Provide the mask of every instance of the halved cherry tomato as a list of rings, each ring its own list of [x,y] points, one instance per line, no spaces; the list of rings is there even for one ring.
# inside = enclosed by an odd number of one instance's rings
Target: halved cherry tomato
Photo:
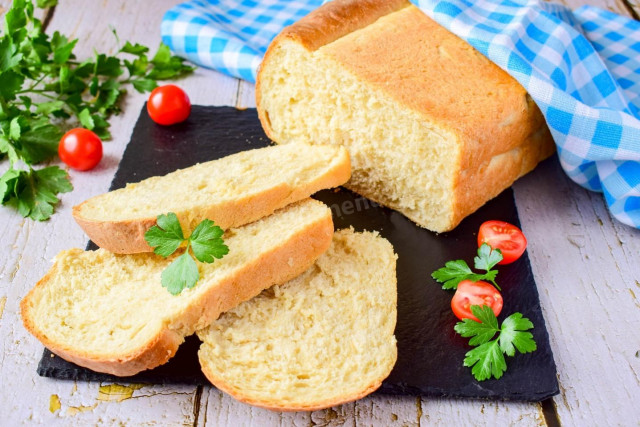
[[[477,321],[479,321],[471,312],[471,305],[488,305],[497,317],[501,311],[503,306],[503,298],[497,289],[489,283],[481,281],[474,282],[470,280],[463,280],[458,285],[457,290],[452,299],[451,306],[454,313],[460,320],[467,318]]]
[[[480,227],[478,235],[478,246],[480,247],[483,243],[487,243],[494,249],[499,249],[503,255],[503,259],[499,264],[508,264],[513,262],[519,258],[524,252],[527,245],[527,241],[523,233],[518,227],[503,221],[492,220],[483,223]]]
[[[161,125],[170,125],[182,122],[188,118],[191,110],[191,104],[187,95],[179,86],[171,85],[160,86],[154,89],[151,93],[147,104],[147,108],[149,115],[153,121]]]
[[[102,160],[103,152],[102,141],[95,133],[87,129],[81,128],[76,128],[67,132],[61,139],[58,148],[59,158],[70,167],[77,170],[85,171],[93,168]]]

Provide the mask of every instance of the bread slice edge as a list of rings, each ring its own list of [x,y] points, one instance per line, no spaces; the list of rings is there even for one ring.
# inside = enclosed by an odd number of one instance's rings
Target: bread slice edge
[[[238,389],[232,386],[215,374],[207,365],[201,362],[201,367],[202,371],[210,382],[217,388],[230,395],[235,399],[241,402],[273,411],[289,412],[302,411],[313,411],[320,410],[347,403],[358,400],[376,391],[390,374],[397,359],[397,346],[394,360],[394,364],[390,365],[388,370],[380,377],[371,382],[367,387],[362,389],[357,393],[347,395],[325,400],[307,405],[279,405],[274,402],[267,402],[263,400],[253,399]]]
[[[323,173],[305,184],[298,187],[292,187],[288,185],[281,185],[259,194],[248,195],[230,202],[219,204],[213,204],[197,214],[203,219],[208,218],[214,220],[219,227],[226,229],[241,226],[258,220],[273,213],[277,210],[291,204],[309,197],[316,192],[323,189],[334,188],[347,182],[351,176],[351,164],[349,154],[345,147],[340,147],[337,155]],[[72,208],[72,215],[77,223],[95,244],[104,249],[117,254],[128,254],[153,251],[144,238],[145,232],[156,224],[156,217],[141,218],[128,220],[102,221],[87,218],[82,215],[82,206],[93,199],[89,199]],[[185,213],[175,212],[182,224],[186,222]]]
[[[174,356],[185,337],[215,320],[220,314],[257,295],[263,290],[275,284],[281,284],[294,278],[311,266],[319,256],[329,248],[333,234],[333,223],[329,207],[323,216],[292,235],[285,244],[279,246],[264,254],[256,261],[246,266],[236,275],[228,278],[212,289],[199,300],[197,304],[192,304],[176,319],[165,320],[156,334],[142,346],[125,354],[93,353],[77,349],[57,342],[48,338],[38,327],[31,313],[35,292],[46,285],[50,277],[57,273],[55,264],[50,270],[22,300],[20,304],[21,315],[25,328],[52,352],[66,360],[95,371],[120,376],[131,376],[141,371],[162,365]]]
[[[360,399],[372,393],[380,387],[382,383],[390,374],[397,360],[397,342],[394,332],[397,321],[397,281],[396,266],[397,256],[391,244],[388,240],[381,238],[385,251],[389,250],[394,260],[388,273],[393,277],[393,290],[394,294],[393,305],[393,321],[390,325],[390,330],[385,329],[385,333],[389,332],[392,343],[389,363],[384,366],[384,370],[378,372],[376,378],[371,378],[367,384],[354,391],[349,391],[341,395],[305,402],[282,402],[272,399],[254,396],[244,388],[236,386],[225,379],[216,368],[215,364],[211,362],[211,345],[207,340],[207,330],[197,331],[198,335],[203,342],[198,353],[200,363],[202,371],[210,382],[216,387],[242,402],[274,411],[314,411],[346,403]],[[354,233],[353,228],[336,231],[333,243],[345,236]],[[365,232],[356,234],[365,234],[379,236],[377,232]],[[360,292],[369,292],[365,285]],[[309,267],[313,269],[318,267]]]

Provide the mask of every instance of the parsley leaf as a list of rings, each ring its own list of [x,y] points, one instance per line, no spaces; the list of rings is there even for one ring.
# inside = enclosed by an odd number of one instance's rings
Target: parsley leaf
[[[65,171],[56,166],[52,166],[38,170],[29,169],[28,171],[10,168],[0,179],[0,194],[3,204],[8,204],[16,208],[22,216],[41,221],[48,219],[53,212],[53,206],[59,202],[56,194],[72,191],[72,186]]]
[[[0,178],[0,202],[4,203],[14,196],[17,185],[20,175],[20,171],[12,168],[9,168]]]
[[[59,0],[36,0],[36,3],[37,7],[42,8],[52,7],[57,5],[58,1]]]
[[[108,118],[120,112],[120,104],[130,86],[141,93],[155,89],[158,80],[171,79],[184,75],[195,69],[184,63],[183,59],[172,55],[168,47],[161,43],[153,59],[148,58],[149,48],[127,42],[113,55],[96,52],[91,58],[78,61],[74,53],[78,39],[72,39],[57,31],[48,36],[42,29],[42,22],[34,16],[34,0],[14,0],[9,10],[4,16],[4,28],[0,35],[0,158],[8,156],[11,169],[15,164],[24,163],[28,169],[4,173],[0,191],[2,205],[11,206],[27,217],[40,220],[47,219],[53,212],[53,207],[58,201],[59,188],[71,189],[67,175],[35,171],[30,166],[53,159],[64,130],[77,123],[93,131],[103,140],[110,139]],[[35,0],[38,7],[56,6],[57,0]],[[60,185],[60,179],[66,182]]]
[[[229,250],[222,238],[223,230],[212,221],[208,219],[203,220],[194,230],[189,237],[185,239],[178,217],[175,213],[171,212],[165,215],[158,215],[157,220],[157,225],[150,228],[145,234],[145,241],[154,249],[154,253],[166,257],[171,255],[185,242],[187,243],[184,253],[178,257],[162,272],[161,279],[162,284],[171,294],[176,295],[180,294],[184,288],[193,288],[199,279],[199,271],[193,255],[199,262],[211,263],[227,254]]]
[[[35,123],[28,131],[22,133],[21,137],[18,143],[14,144],[22,159],[28,164],[39,163],[49,158],[57,153],[59,141],[63,134],[61,130],[56,126],[52,124]]]
[[[150,228],[145,234],[145,239],[149,245],[154,248],[154,253],[166,257],[174,253],[185,240],[183,234],[179,221],[175,213],[171,212],[165,215],[159,215],[157,218],[157,225]]]
[[[189,238],[191,247],[196,258],[201,262],[210,263],[214,262],[214,258],[220,259],[230,251],[222,239],[223,231],[220,227],[216,226],[212,220],[205,219],[198,225]]]
[[[484,242],[478,249],[478,255],[474,259],[474,267],[477,269],[481,269],[487,271],[491,270],[494,266],[498,264],[503,258],[501,251],[498,249],[492,249],[491,246]]]
[[[25,80],[25,76],[18,73],[12,69],[9,69],[0,73],[0,96],[6,100],[10,101],[16,98],[16,93],[22,86]]]
[[[488,244],[484,243],[478,249],[477,255],[474,259],[474,268],[487,271],[483,274],[474,273],[464,260],[449,261],[445,263],[445,267],[440,268],[432,273],[432,278],[443,284],[442,289],[457,289],[458,284],[464,280],[469,280],[473,281],[486,280],[490,282],[499,290],[501,290],[495,281],[498,271],[492,269],[495,265],[503,259],[501,252],[497,249],[492,249]]]
[[[468,367],[472,367],[472,374],[476,380],[481,381],[489,379],[492,375],[497,379],[501,378],[507,367],[504,357],[496,340],[482,344],[468,352],[464,360],[464,366]]]
[[[529,332],[524,332],[535,327],[528,318],[523,318],[521,313],[516,312],[508,317],[503,322],[500,337],[500,347],[504,353],[509,356],[513,356],[516,348],[521,353],[528,353],[537,350],[537,345],[533,339],[533,335]]]
[[[478,306],[472,306],[472,312],[480,321],[480,322],[467,318],[455,325],[454,330],[462,336],[465,337],[472,337],[468,344],[475,346],[483,344],[491,340],[500,329],[498,327],[498,322],[492,310],[489,306],[484,305],[475,310],[473,308]]]
[[[195,260],[186,252],[174,260],[161,274],[161,280],[162,286],[166,288],[173,295],[179,295],[185,287],[188,288],[193,288],[199,279],[199,272]]]
[[[478,274],[476,274],[472,271],[464,260],[447,261],[444,267],[439,269],[432,273],[432,277],[437,281],[443,284],[442,289],[456,289],[459,283],[464,280],[470,280],[475,281],[480,280],[485,276]]]
[[[472,367],[472,373],[476,380],[483,381],[492,377],[497,379],[501,378],[507,367],[504,355],[515,356],[516,349],[521,353],[527,353],[535,351],[537,346],[530,332],[526,332],[534,327],[531,321],[517,312],[507,317],[499,328],[497,319],[490,307],[471,305],[471,313],[478,318],[480,322],[469,319],[465,319],[455,325],[454,330],[464,337],[471,337],[469,344],[477,347],[466,353],[463,366]],[[494,339],[497,332],[498,337]]]
[[[149,51],[149,48],[145,46],[141,45],[137,43],[134,45],[127,41],[124,46],[119,50],[122,52],[132,54],[137,56],[141,56]]]

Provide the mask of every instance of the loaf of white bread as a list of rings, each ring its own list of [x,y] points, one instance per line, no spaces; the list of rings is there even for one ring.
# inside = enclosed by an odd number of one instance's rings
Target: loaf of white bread
[[[176,171],[164,176],[153,177],[92,198],[73,208],[73,217],[95,244],[114,253],[135,253],[151,251],[144,238],[144,233],[155,224],[157,215],[172,212],[176,214],[186,237],[203,219],[208,218],[224,229],[240,226],[261,218],[291,203],[301,200],[322,189],[339,186],[349,179],[351,171],[348,153],[344,148],[307,144],[303,146],[274,146],[246,151]]]
[[[333,227],[330,208],[320,202],[308,199],[284,208],[256,222],[226,231],[224,237],[230,253],[211,264],[199,264],[200,279],[194,287],[174,296],[161,286],[161,273],[179,253],[165,259],[152,253],[117,255],[102,249],[96,251],[68,250],[60,253],[49,271],[21,302],[21,313],[25,327],[51,351],[64,359],[99,372],[127,376],[163,364],[173,356],[185,337],[208,325],[222,313],[255,296],[268,287],[288,281],[308,269],[332,243]]]
[[[462,220],[553,153],[554,145],[541,112],[520,84],[468,44],[438,25],[406,0],[333,0],[283,31],[271,44],[261,65],[257,79],[256,100],[260,120],[268,136],[279,144],[302,144],[309,143],[343,145],[349,150],[353,167],[352,177],[346,186],[364,196],[401,212],[421,226],[439,232],[451,230]]]
[[[275,410],[314,410],[329,407],[360,398],[376,390],[391,371],[397,358],[396,340],[394,334],[397,314],[396,305],[396,256],[390,243],[375,232],[357,233],[349,229],[336,232],[331,247],[302,275],[281,286],[275,286],[224,314],[207,328],[197,332],[202,342],[199,357],[203,372],[215,386],[241,401]]]

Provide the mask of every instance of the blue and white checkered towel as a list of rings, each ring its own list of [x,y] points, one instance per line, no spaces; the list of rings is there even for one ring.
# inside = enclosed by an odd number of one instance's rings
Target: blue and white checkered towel
[[[511,75],[525,87],[543,112],[557,145],[561,164],[569,176],[577,183],[593,191],[602,191],[613,216],[625,224],[640,228],[640,23],[601,9],[585,6],[573,11],[561,5],[534,0],[445,0],[412,0],[430,17],[468,42]],[[257,68],[269,43],[281,30],[321,4],[322,0],[190,0],[169,10],[162,21],[163,40],[175,52],[197,63],[254,82]]]

